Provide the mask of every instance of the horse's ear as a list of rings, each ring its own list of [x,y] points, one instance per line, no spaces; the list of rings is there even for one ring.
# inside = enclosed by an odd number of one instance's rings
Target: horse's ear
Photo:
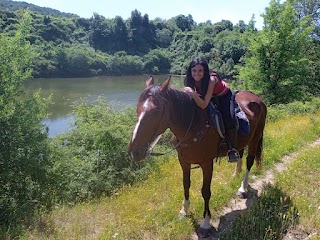
[[[161,87],[161,91],[163,92],[167,91],[168,88],[170,83],[171,77],[170,75],[169,78],[162,83]]]
[[[146,87],[148,87],[154,84],[154,78],[151,74],[148,79],[146,81]]]

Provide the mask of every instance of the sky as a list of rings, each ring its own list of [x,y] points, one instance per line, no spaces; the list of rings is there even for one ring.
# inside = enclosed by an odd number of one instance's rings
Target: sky
[[[117,16],[121,16],[125,20],[130,17],[132,11],[137,10],[141,13],[142,16],[146,14],[149,16],[149,21],[159,17],[164,20],[167,20],[178,15],[182,14],[186,16],[190,14],[196,23],[205,22],[209,20],[214,23],[224,20],[229,20],[235,24],[237,24],[242,19],[247,25],[254,13],[257,28],[261,29],[263,25],[263,20],[260,15],[265,12],[265,8],[269,6],[270,0],[198,0],[200,1],[194,0],[137,0],[18,0],[44,7],[52,8],[63,12],[76,14],[81,17],[88,18],[92,17],[94,12],[107,18],[113,18]]]

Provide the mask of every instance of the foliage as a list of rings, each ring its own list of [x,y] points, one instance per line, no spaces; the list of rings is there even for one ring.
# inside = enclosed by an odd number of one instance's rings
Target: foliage
[[[170,64],[169,53],[168,53],[164,50],[156,49],[158,50],[152,50],[147,54],[143,56],[144,65],[143,69],[144,73],[155,74],[162,74],[167,72],[167,69],[170,69]]]
[[[309,86],[308,82],[314,81],[309,73],[313,73],[310,57],[307,53],[308,49],[312,48],[312,43],[309,36],[313,28],[308,23],[308,19],[297,20],[296,13],[291,5],[287,2],[281,4],[277,1],[273,0],[263,16],[265,26],[263,30],[255,34],[248,32],[246,41],[250,42],[249,47],[249,51],[245,58],[245,65],[240,68],[240,74],[239,78],[243,79],[245,88],[249,89],[261,94],[266,101],[270,104],[281,103],[287,103],[292,101],[305,99],[308,95]]]
[[[109,58],[106,64],[106,72],[113,75],[135,75],[141,73],[143,68],[143,63],[142,59],[138,56],[127,55],[127,53],[123,51],[121,51],[114,54],[114,55]]]
[[[297,13],[298,19],[301,19],[306,17],[310,17],[309,19],[312,25],[313,23],[315,27],[312,33],[312,37],[318,40],[320,40],[320,1],[318,0],[308,0],[304,1],[298,0],[290,0],[290,2],[292,2],[295,9]]]
[[[40,222],[34,220],[34,228],[29,228],[24,235],[24,239],[43,239],[43,234],[47,233],[46,238],[57,239],[65,239],[92,238],[92,232],[98,239],[110,239],[114,238],[125,239],[187,239],[193,236],[199,226],[198,222],[203,216],[203,200],[201,195],[202,179],[201,169],[195,169],[191,171],[192,182],[190,192],[191,203],[190,207],[191,215],[182,219],[177,216],[183,199],[182,175],[181,167],[174,152],[165,156],[165,162],[161,161],[161,165],[150,174],[147,180],[143,181],[138,184],[124,187],[111,196],[73,206],[66,206],[56,209],[51,213],[42,217]],[[286,229],[288,219],[292,219],[293,215],[284,216],[283,212],[294,213],[293,208],[287,207],[284,203],[292,204],[292,200],[299,211],[299,219],[314,220],[305,223],[309,224],[307,229],[319,230],[319,217],[316,212],[319,190],[313,192],[314,188],[306,188],[313,179],[315,187],[319,181],[317,165],[319,167],[319,146],[317,151],[307,150],[307,155],[303,164],[309,167],[298,166],[292,175],[290,170],[283,172],[291,178],[284,177],[283,187],[295,190],[297,184],[291,184],[291,179],[298,183],[299,191],[286,194],[283,188],[271,188],[266,192],[265,205],[260,203],[261,209],[254,212],[268,214],[275,217],[268,219],[270,226],[275,226],[273,230]],[[271,168],[275,162],[281,161],[282,156],[298,150],[318,138],[320,129],[320,113],[314,116],[315,121],[310,121],[310,117],[305,115],[299,116],[293,116],[273,122],[268,122],[266,127],[265,136],[263,169],[258,172],[254,166],[251,171],[255,176],[262,174]],[[210,202],[211,211],[214,222],[220,218],[219,209],[223,209],[234,195],[241,183],[242,177],[231,178],[234,168],[223,158],[214,168],[212,194]],[[223,231],[225,217],[233,219],[234,214],[246,214],[245,211],[234,210],[228,215],[221,217],[222,225],[217,228],[219,232]],[[241,231],[253,235],[255,231],[250,224],[241,224]],[[243,217],[247,219],[258,219],[257,226],[262,220],[258,215]],[[297,203],[296,196],[302,199],[303,209]],[[260,240],[271,231],[268,227],[262,236]],[[286,218],[281,220],[276,213],[280,214]],[[251,193],[254,197],[256,192],[251,189]],[[267,212],[266,209],[275,210],[275,212]],[[283,196],[285,201],[281,202],[281,196]],[[276,222],[282,224],[275,227]],[[240,239],[236,237],[231,239]]]
[[[22,93],[22,83],[31,76],[31,72],[29,68],[32,58],[34,55],[29,43],[25,39],[29,32],[31,18],[27,13],[20,19],[20,23],[14,36],[8,37],[1,34],[0,39],[0,120],[0,213],[0,225],[9,225],[14,224],[19,221],[24,221],[34,214],[35,210],[41,208],[42,206],[49,207],[51,203],[50,188],[51,167],[50,150],[47,137],[47,133],[40,122],[44,117],[47,104],[45,100],[40,98],[38,93],[25,100],[20,100]]]
[[[114,75],[151,73],[155,74],[160,73],[184,74],[191,58],[197,55],[203,56],[209,61],[210,67],[220,72],[225,79],[230,80],[240,79],[240,83],[244,81],[243,87],[262,94],[270,104],[279,101],[283,103],[306,98],[310,95],[320,96],[320,88],[318,74],[320,67],[319,58],[318,19],[319,5],[317,1],[307,1],[289,0],[282,4],[278,1],[271,1],[270,6],[264,15],[265,23],[263,30],[256,31],[254,16],[247,24],[241,20],[235,26],[229,19],[214,23],[208,21],[196,24],[191,15],[179,15],[167,20],[160,19],[150,20],[147,14],[142,15],[137,9],[131,12],[131,17],[123,20],[120,16],[110,19],[96,13],[89,19],[81,18],[75,15],[57,15],[36,10],[32,14],[31,35],[27,36],[34,49],[40,56],[33,61],[34,77],[84,77],[100,75]],[[10,35],[14,34],[18,23],[17,19],[23,11],[0,10],[0,14],[2,21],[0,32]],[[243,70],[239,77],[239,69]],[[246,41],[239,41],[242,37]]]
[[[146,14],[142,17],[140,12],[137,10],[135,10],[131,12],[131,17],[128,22],[129,28],[129,33],[128,44],[129,46],[128,53],[132,55],[137,55],[141,56],[149,52],[150,50],[155,48],[155,40],[156,34],[154,25],[149,20],[149,18],[147,14]]]
[[[267,117],[268,121],[274,121],[285,117],[289,117],[295,115],[303,115],[308,114],[306,115],[311,115],[315,114],[320,111],[320,99],[318,98],[313,98],[306,102],[296,101],[286,104],[279,104],[273,105],[269,107]]]
[[[21,1],[4,0],[0,0],[0,9],[8,9],[12,11],[15,11],[21,9],[27,9],[27,8],[31,11],[39,12],[40,13],[44,15],[51,15],[59,17],[72,17],[77,15],[69,13],[64,13],[54,9],[49,8],[41,7]]]
[[[68,77],[104,75],[134,74],[149,73],[163,73],[184,74],[187,65],[192,56],[203,55],[213,62],[213,66],[218,68],[227,78],[233,79],[237,72],[233,66],[239,64],[237,55],[243,53],[242,47],[238,44],[231,46],[236,40],[227,41],[226,45],[214,46],[214,39],[217,34],[227,32],[235,33],[236,37],[246,31],[247,25],[242,22],[241,27],[234,27],[231,21],[223,20],[213,25],[209,22],[198,24],[194,21],[191,15],[186,16],[180,15],[168,20],[156,19],[150,21],[147,14],[142,15],[138,10],[133,10],[129,19],[125,20],[118,16],[112,19],[107,19],[103,16],[96,13],[89,19],[80,18],[76,16],[57,16],[53,14],[45,14],[37,12],[32,12],[32,23],[31,34],[28,39],[39,56],[33,63],[34,77]],[[0,14],[3,22],[0,32],[8,34],[13,34],[18,23],[17,18],[23,11],[15,11],[1,10]],[[132,55],[139,65],[143,61],[143,68],[139,67],[134,71],[126,64]],[[124,52],[129,57],[115,60],[109,64],[109,56],[117,57],[118,52]],[[91,64],[95,58],[104,59],[99,65]],[[72,64],[71,68],[67,65],[68,61],[75,62],[81,61],[79,66]],[[70,52],[73,56],[66,56]],[[111,64],[113,67],[104,67]],[[219,38],[223,42],[223,36]]]
[[[92,106],[84,102],[76,108],[76,123],[73,131],[52,140],[47,138],[47,132],[40,122],[46,115],[47,100],[41,99],[39,92],[25,100],[21,100],[22,92],[21,88],[23,81],[31,77],[31,69],[35,70],[33,76],[38,77],[112,75],[151,73],[174,73],[183,74],[192,56],[201,54],[209,60],[210,66],[222,72],[224,77],[232,79],[239,73],[235,66],[245,64],[239,78],[245,77],[244,86],[261,93],[268,103],[277,105],[269,108],[268,120],[275,121],[284,116],[287,126],[298,123],[290,117],[296,113],[308,115],[309,120],[308,124],[313,126],[312,133],[306,131],[302,133],[291,129],[290,136],[266,136],[265,144],[269,151],[266,165],[277,160],[281,154],[289,152],[305,141],[305,134],[310,138],[315,137],[320,129],[313,115],[320,108],[319,99],[310,98],[309,94],[319,95],[319,43],[315,36],[317,28],[312,28],[318,17],[310,18],[303,7],[303,14],[297,16],[289,1],[281,5],[278,1],[272,1],[265,15],[265,27],[261,32],[254,29],[254,19],[247,25],[242,22],[235,26],[231,22],[226,20],[213,24],[209,22],[196,24],[190,15],[186,17],[182,15],[171,19],[150,21],[147,14],[143,16],[136,10],[132,12],[131,18],[124,20],[120,17],[108,20],[96,13],[90,20],[72,16],[64,17],[36,12],[0,10],[0,148],[0,227],[5,230],[20,223],[27,225],[27,221],[40,208],[47,210],[54,204],[67,202],[71,203],[94,198],[115,192],[124,184],[130,184],[142,179],[155,167],[153,160],[141,165],[132,163],[126,153],[126,147],[135,116],[131,108],[123,112],[117,112],[109,107],[103,100]],[[165,210],[150,214],[144,223],[150,222],[154,223],[155,215],[175,217],[169,205]],[[224,193],[219,195],[221,204],[231,191],[226,191],[223,185]],[[292,102],[300,99],[311,99],[311,102]],[[173,229],[169,223],[164,232],[170,238],[167,231]],[[245,34],[247,42],[240,42],[239,38]],[[243,54],[248,47],[248,51],[244,62]],[[162,144],[167,146],[168,134]],[[278,145],[275,151],[274,143]]]
[[[227,75],[230,79],[239,74],[234,66],[237,64],[241,63],[243,57],[245,53],[247,46],[240,40],[241,36],[241,33],[236,31],[223,31],[215,36],[213,43],[214,47],[214,54],[215,56],[213,65],[215,69],[216,69],[226,77]],[[219,62],[216,60],[215,59],[219,59]]]
[[[177,27],[182,31],[191,31],[193,28],[195,24],[195,23],[191,15],[185,16],[181,14],[175,18],[175,19]]]
[[[76,107],[75,112],[76,117],[74,129],[70,132],[58,137],[54,142],[59,152],[54,168],[57,177],[56,182],[56,197],[59,202],[73,202],[90,199],[114,192],[118,188],[124,184],[134,183],[137,179],[142,179],[152,164],[152,161],[145,165],[136,164],[131,161],[126,151],[129,140],[129,136],[128,132],[132,130],[135,114],[132,110],[128,109],[121,112],[111,109],[103,99],[98,99],[94,106],[84,102]]]

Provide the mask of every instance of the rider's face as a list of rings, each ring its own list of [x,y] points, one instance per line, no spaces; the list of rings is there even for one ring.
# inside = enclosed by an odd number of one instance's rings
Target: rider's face
[[[191,74],[195,81],[200,81],[204,76],[204,67],[201,65],[196,65],[192,68],[191,69]]]

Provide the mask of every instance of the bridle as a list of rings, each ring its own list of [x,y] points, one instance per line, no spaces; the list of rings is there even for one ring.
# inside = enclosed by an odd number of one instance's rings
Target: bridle
[[[175,150],[185,141],[186,137],[190,130],[194,119],[195,113],[195,108],[194,110],[188,128],[183,137],[173,148],[168,151],[164,153],[158,153],[152,152],[152,150],[155,145],[156,144],[151,144],[152,146],[147,149],[147,155],[154,156],[162,156],[167,154]],[[164,107],[162,112],[162,116],[164,115],[164,110],[165,112],[166,107]],[[156,140],[158,139],[162,136],[160,134],[159,136],[154,139]],[[157,127],[153,135],[154,136],[158,129]],[[195,107],[197,106],[194,103]],[[193,137],[191,140],[194,139]],[[188,143],[190,141],[189,139]],[[160,118],[162,119],[162,117]]]

